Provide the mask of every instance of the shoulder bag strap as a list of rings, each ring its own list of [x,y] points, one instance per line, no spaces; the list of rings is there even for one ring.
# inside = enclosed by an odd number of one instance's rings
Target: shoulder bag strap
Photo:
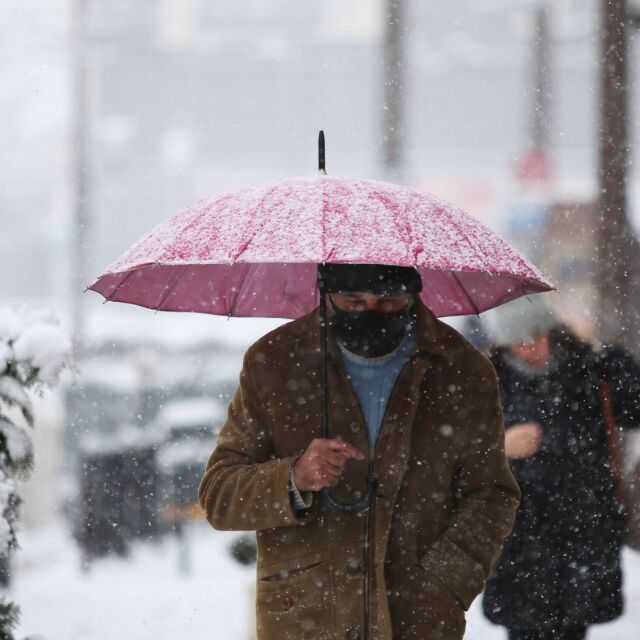
[[[603,380],[600,387],[600,391],[602,412],[606,429],[607,439],[613,475],[617,498],[621,504],[625,504],[625,494],[622,469],[623,467],[623,447],[620,433],[615,422],[615,415],[611,390],[609,383]]]

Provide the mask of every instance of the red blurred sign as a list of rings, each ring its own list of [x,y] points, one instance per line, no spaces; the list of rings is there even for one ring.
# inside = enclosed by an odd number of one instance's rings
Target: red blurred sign
[[[552,176],[551,164],[548,153],[544,150],[540,148],[532,148],[525,152],[523,156],[519,158],[516,165],[518,178],[521,183],[529,184],[534,183],[545,183],[550,181]]]

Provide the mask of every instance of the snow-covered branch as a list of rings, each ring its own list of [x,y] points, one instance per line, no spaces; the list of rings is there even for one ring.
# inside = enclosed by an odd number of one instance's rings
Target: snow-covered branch
[[[16,493],[16,478],[28,476],[33,464],[33,447],[31,433],[34,423],[34,410],[28,390],[40,393],[57,382],[62,371],[67,365],[70,357],[71,345],[56,316],[49,312],[0,308],[0,557],[5,558],[16,545],[15,523],[18,518],[19,499]],[[18,611],[16,606],[0,597],[0,637],[9,639],[14,638],[11,631],[17,619]]]

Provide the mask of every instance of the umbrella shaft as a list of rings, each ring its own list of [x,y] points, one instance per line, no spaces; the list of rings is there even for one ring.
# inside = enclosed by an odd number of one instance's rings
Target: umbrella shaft
[[[322,407],[321,438],[328,438],[328,345],[326,297],[326,292],[323,285],[320,283],[320,330],[321,346],[322,368]]]
[[[329,438],[328,411],[328,326],[326,300],[326,290],[323,282],[320,278],[318,282],[320,297],[320,332],[322,367],[322,403],[321,438]],[[331,511],[342,513],[359,513],[369,508],[375,492],[375,476],[373,466],[373,455],[370,456],[369,471],[367,479],[367,489],[364,495],[356,503],[345,504],[334,501],[327,486],[322,493],[325,502]]]

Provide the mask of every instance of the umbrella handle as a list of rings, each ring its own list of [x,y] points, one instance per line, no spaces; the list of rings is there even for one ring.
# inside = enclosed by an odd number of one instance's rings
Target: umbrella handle
[[[352,503],[342,503],[335,500],[331,495],[330,489],[326,487],[322,490],[322,497],[327,507],[333,512],[349,514],[358,514],[368,509],[375,494],[376,480],[375,476],[371,472],[367,478],[367,488],[365,493],[360,500]]]
[[[328,409],[328,343],[326,297],[326,290],[324,281],[319,272],[318,277],[318,285],[320,296],[320,329],[322,364],[322,405],[321,438],[329,438]],[[326,487],[321,492],[325,504],[332,512],[354,514],[360,513],[368,509],[376,490],[376,479],[373,467],[373,456],[370,457],[369,470],[367,478],[367,488],[365,494],[358,501],[351,503],[340,503],[331,496],[330,488]]]

